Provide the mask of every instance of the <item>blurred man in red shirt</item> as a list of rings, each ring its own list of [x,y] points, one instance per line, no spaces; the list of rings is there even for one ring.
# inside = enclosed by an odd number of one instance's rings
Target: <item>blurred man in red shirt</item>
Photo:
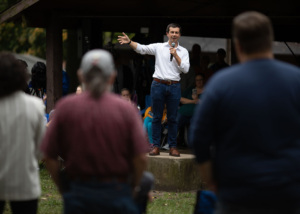
[[[42,147],[46,158],[47,167],[63,196],[65,213],[135,213],[139,212],[133,200],[133,192],[137,190],[143,172],[146,167],[146,155],[148,147],[145,134],[140,117],[135,107],[118,96],[107,91],[115,76],[113,58],[109,52],[102,50],[92,50],[84,55],[81,64],[78,74],[83,83],[85,91],[78,95],[71,95],[58,102],[53,120],[47,131]],[[64,186],[59,176],[60,167],[57,160],[58,156],[64,158],[65,168],[65,175],[67,182]]]

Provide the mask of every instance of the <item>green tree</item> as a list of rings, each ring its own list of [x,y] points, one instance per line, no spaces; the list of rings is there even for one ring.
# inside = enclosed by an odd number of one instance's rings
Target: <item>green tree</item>
[[[46,34],[45,29],[39,28],[28,28],[23,24],[16,24],[12,22],[2,23],[0,26],[0,50],[5,51],[9,51],[19,53],[26,53],[34,55],[42,58],[46,58]]]

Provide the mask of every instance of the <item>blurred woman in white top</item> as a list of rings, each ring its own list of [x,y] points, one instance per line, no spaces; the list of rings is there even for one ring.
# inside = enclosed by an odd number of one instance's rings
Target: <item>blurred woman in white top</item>
[[[0,55],[0,213],[3,213],[5,201],[9,201],[10,206],[13,214],[24,213],[33,214],[37,213],[37,209],[38,199],[41,193],[38,168],[39,148],[39,144],[44,133],[45,127],[44,122],[44,106],[42,100],[36,97],[24,93],[23,90],[26,86],[27,80],[27,75],[26,71],[20,62],[10,53],[2,52]]]

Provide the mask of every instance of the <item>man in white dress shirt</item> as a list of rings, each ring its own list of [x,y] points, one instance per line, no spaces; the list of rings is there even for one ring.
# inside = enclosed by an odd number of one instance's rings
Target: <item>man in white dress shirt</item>
[[[168,132],[168,143],[170,147],[170,152],[168,153],[172,156],[180,156],[180,154],[176,147],[177,143],[177,121],[176,119],[178,107],[181,95],[180,76],[181,73],[187,73],[190,67],[189,60],[189,53],[184,47],[180,46],[178,41],[181,35],[181,28],[179,24],[172,23],[167,26],[166,33],[169,40],[164,43],[156,43],[148,45],[143,45],[133,41],[123,32],[123,36],[118,36],[118,40],[121,45],[126,44],[128,45],[138,53],[142,54],[155,55],[155,71],[153,75],[153,81],[151,87],[152,110],[154,115],[152,125],[152,132],[154,148],[150,151],[149,155],[159,155],[160,153],[161,124],[161,120],[163,113],[164,105],[167,104]]]
[[[27,85],[27,74],[22,64],[10,53],[0,53],[0,214],[4,209],[5,201],[9,201],[12,212],[14,214],[24,213],[29,214],[37,214],[38,199],[41,193],[38,166],[39,144],[43,135],[45,130],[44,119],[44,106],[42,100],[36,97],[24,93],[23,90]]]

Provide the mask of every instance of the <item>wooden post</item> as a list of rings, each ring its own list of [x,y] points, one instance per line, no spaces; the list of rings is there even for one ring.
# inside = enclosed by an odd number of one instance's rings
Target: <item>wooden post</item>
[[[77,42],[78,38],[78,34],[76,29],[68,29],[68,33],[67,48],[66,70],[70,78],[70,87],[69,91],[70,93],[74,93],[75,92],[78,85],[80,84],[77,75],[77,71],[80,65],[81,56],[81,54],[79,58],[78,53],[78,47],[79,49]],[[83,44],[81,43],[80,43],[81,45]]]
[[[46,112],[49,113],[55,106],[56,101],[62,96],[62,30],[59,24],[59,20],[53,15],[46,29],[46,53],[47,75],[47,105]]]

